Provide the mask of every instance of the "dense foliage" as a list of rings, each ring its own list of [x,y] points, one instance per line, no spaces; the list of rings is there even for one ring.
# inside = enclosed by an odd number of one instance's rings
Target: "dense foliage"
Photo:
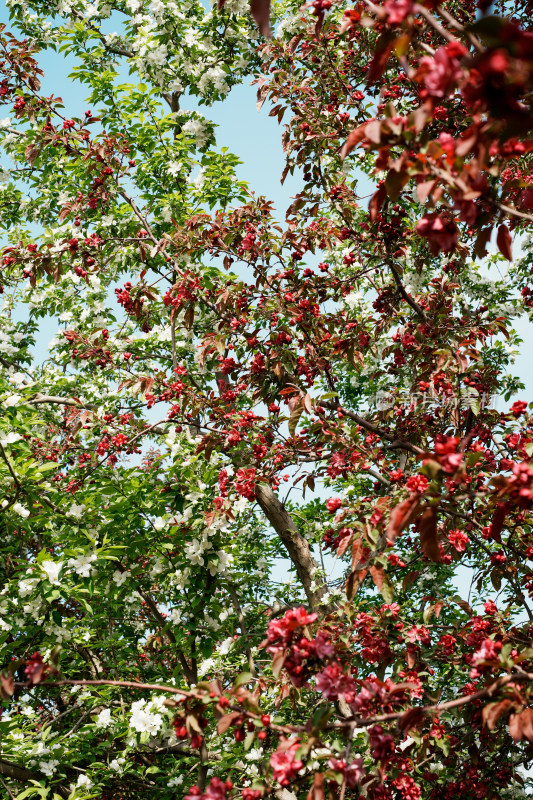
[[[254,800],[272,795],[279,800],[423,800],[524,797],[533,755],[533,417],[512,363],[521,343],[515,323],[533,309],[533,256],[527,233],[533,219],[533,34],[530,3],[415,0],[277,2],[231,0],[207,10],[199,0],[7,0],[11,25],[0,32],[1,188],[0,446],[1,532],[0,650],[2,687],[0,793],[7,798]],[[242,81],[257,83],[258,105],[278,119],[289,172],[301,186],[286,214],[236,178],[239,157],[218,146],[209,110]],[[88,107],[81,119],[41,87],[40,53],[61,52]],[[52,319],[60,326],[44,357],[38,332]],[[371,180],[376,189],[365,199],[357,185]]]

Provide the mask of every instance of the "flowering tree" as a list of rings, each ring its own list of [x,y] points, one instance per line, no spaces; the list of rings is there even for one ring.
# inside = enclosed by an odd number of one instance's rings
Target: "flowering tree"
[[[12,33],[0,34],[3,167],[0,219],[5,234],[0,275],[4,307],[0,323],[0,467],[2,539],[0,629],[2,695],[0,781],[5,798],[142,798],[322,800],[438,800],[459,791],[465,799],[524,797],[533,741],[533,463],[533,424],[511,365],[520,341],[512,322],[533,308],[532,257],[526,234],[533,218],[532,139],[533,32],[529,32],[531,4],[448,2],[314,0],[303,7],[289,0],[273,5],[270,40],[268,4],[229,0],[208,12],[198,0],[9,0]],[[299,178],[301,188],[285,215],[236,179],[237,156],[217,147],[213,122],[196,110],[222,101],[234,84],[252,79],[284,129],[285,171]],[[64,52],[89,109],[79,119],[40,86],[39,50]],[[43,359],[33,353],[41,322],[51,317],[61,326]],[[368,203],[357,188],[363,173],[376,185]],[[279,557],[290,563],[293,581],[279,583]]]

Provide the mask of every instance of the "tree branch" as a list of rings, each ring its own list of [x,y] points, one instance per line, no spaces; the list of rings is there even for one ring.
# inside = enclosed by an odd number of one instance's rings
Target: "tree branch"
[[[259,505],[282,541],[295,568],[299,579],[304,589],[306,596],[311,607],[317,606],[326,592],[325,587],[312,589],[313,579],[318,566],[312,555],[308,542],[299,532],[291,516],[269,486],[259,483],[256,488],[256,498]]]

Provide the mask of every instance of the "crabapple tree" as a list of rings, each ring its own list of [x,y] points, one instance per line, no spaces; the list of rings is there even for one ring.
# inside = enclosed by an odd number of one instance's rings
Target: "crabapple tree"
[[[278,0],[226,0],[210,8],[198,0],[6,0],[10,20],[0,30],[1,262],[0,372],[1,688],[0,790],[5,798],[197,800],[438,800],[459,792],[465,800],[526,797],[533,750],[533,408],[512,366],[533,308],[533,253],[528,236],[533,218],[533,38],[531,1],[405,0]],[[211,110],[242,82],[256,84],[259,109],[277,119],[288,174],[298,190],[286,210],[238,179],[238,155],[218,145]],[[41,67],[52,50],[86,104],[84,112],[69,109]],[[58,331],[46,348],[41,337],[50,324]],[[243,106],[241,125],[257,110]]]

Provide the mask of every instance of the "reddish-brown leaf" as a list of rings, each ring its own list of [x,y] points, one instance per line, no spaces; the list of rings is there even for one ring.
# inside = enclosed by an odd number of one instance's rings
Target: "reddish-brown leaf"
[[[187,330],[190,330],[192,327],[194,319],[194,306],[190,305],[185,313],[184,318],[184,325]]]
[[[491,538],[493,538],[497,543],[501,543],[501,531],[502,531],[505,519],[509,510],[509,506],[506,504],[499,504],[497,507],[491,522],[490,531]]]
[[[375,46],[374,55],[369,65],[366,78],[367,86],[369,86],[376,82],[383,74],[385,70],[394,45],[395,39],[391,37],[391,32],[388,30],[380,36]]]
[[[230,712],[219,719],[217,726],[217,731],[220,736],[222,734],[242,715],[238,712]]]
[[[508,228],[506,224],[501,224],[498,230],[497,237],[497,245],[501,253],[507,260],[512,261],[512,249],[511,244],[512,240],[511,235]]]
[[[347,580],[346,585],[346,592],[348,600],[352,600],[357,590],[364,579],[368,571],[366,568],[362,570],[358,570],[352,571]]]
[[[484,257],[487,252],[487,246],[491,236],[492,232],[492,227],[486,227],[488,228],[481,229],[478,234],[474,246],[474,251],[476,255],[480,258]]]
[[[275,678],[277,678],[279,675],[287,657],[287,652],[284,650],[279,650],[273,655],[272,662],[272,671]]]
[[[417,184],[416,189],[418,200],[422,203],[424,203],[437,185],[439,181],[432,179],[427,181],[423,181]]]
[[[337,551],[337,555],[339,558],[343,556],[348,548],[352,538],[350,535],[347,535],[342,538],[339,544]]]
[[[389,522],[386,533],[388,543],[392,544],[400,533],[415,517],[420,507],[420,503],[419,496],[413,492],[410,496],[397,505],[392,509]]]
[[[490,703],[483,708],[482,715],[483,722],[489,730],[493,730],[499,718],[513,707],[513,702],[507,698],[501,701]]]
[[[366,138],[366,134],[365,130],[369,123],[370,122],[365,122],[350,133],[343,147],[340,152],[340,156],[342,160],[362,141]]]
[[[352,550],[352,570],[356,568],[360,561],[364,546],[362,541],[359,537],[353,541]]]
[[[1,688],[1,693],[4,697],[5,700],[11,698],[14,692],[14,679],[12,675],[4,673],[0,674]]]
[[[515,742],[519,741],[522,737],[522,733],[521,714],[511,714],[509,720],[509,732]]]
[[[370,566],[369,571],[375,584],[377,588],[380,593],[383,586],[384,580],[384,571],[383,567],[379,566]]]
[[[411,729],[420,725],[423,721],[425,717],[424,712],[418,708],[410,708],[399,718],[398,724],[403,733],[407,733]]]
[[[265,38],[271,38],[270,19],[270,0],[251,0],[250,5],[250,12],[257,24],[260,32]]]
[[[533,708],[527,708],[517,714],[511,714],[509,720],[509,731],[512,737],[516,742],[523,738],[529,739],[527,740],[533,743]],[[506,702],[512,705],[512,701],[502,701],[502,703]]]
[[[435,617],[437,618],[439,617],[443,607],[444,607],[444,603],[441,601],[439,601],[435,603],[434,610]]]
[[[385,184],[383,184],[374,194],[371,199],[369,203],[369,213],[371,221],[375,221],[386,198],[387,194]]]
[[[437,516],[436,509],[429,505],[425,510],[420,520],[420,540],[423,553],[434,562],[441,562],[439,549],[437,529]]]

